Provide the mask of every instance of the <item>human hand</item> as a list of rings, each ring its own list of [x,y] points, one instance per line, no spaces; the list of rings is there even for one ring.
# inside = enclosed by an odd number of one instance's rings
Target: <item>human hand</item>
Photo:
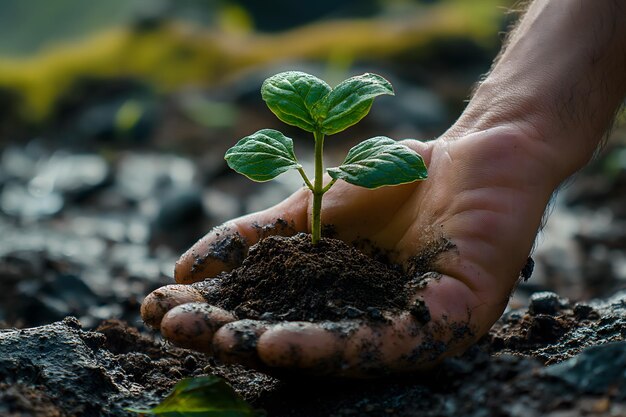
[[[431,267],[438,276],[413,294],[414,299],[421,298],[430,311],[430,320],[424,324],[408,312],[390,316],[383,323],[360,320],[346,320],[338,323],[270,322],[237,319],[232,313],[206,303],[202,293],[210,290],[210,281],[202,281],[239,265],[248,246],[254,244],[265,234],[289,235],[308,230],[310,193],[304,188],[275,207],[231,221],[209,233],[180,258],[175,270],[177,284],[160,288],[149,295],[141,307],[145,323],[160,330],[175,345],[211,353],[224,362],[242,363],[265,371],[298,370],[313,374],[364,376],[411,371],[431,366],[443,357],[459,353],[485,333],[501,314],[525,264],[550,196],[561,179],[553,171],[551,163],[554,155],[547,150],[544,143],[526,136],[512,128],[499,127],[458,137],[444,137],[428,143],[409,141],[404,142],[423,156],[429,169],[429,177],[426,181],[374,190],[359,188],[340,181],[324,196],[323,223],[333,225],[338,238],[348,242],[365,239],[394,255],[392,261],[408,266],[415,256],[432,256]],[[433,253],[431,248],[441,242],[451,242],[447,250]]]

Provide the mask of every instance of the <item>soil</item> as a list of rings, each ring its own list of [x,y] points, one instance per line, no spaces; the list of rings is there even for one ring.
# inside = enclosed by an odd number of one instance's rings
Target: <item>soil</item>
[[[528,309],[510,311],[502,317],[490,332],[462,356],[448,359],[429,372],[394,378],[360,381],[302,378],[279,379],[237,366],[219,366],[203,354],[173,347],[120,321],[106,320],[94,331],[81,330],[79,321],[71,318],[53,324],[31,329],[0,331],[0,415],[9,417],[28,416],[132,416],[123,408],[155,405],[182,377],[215,374],[224,378],[248,401],[275,417],[382,416],[533,416],[624,415],[626,411],[626,344],[624,340],[626,324],[626,293],[621,293],[606,301],[574,304],[551,293],[542,293],[533,299]]]
[[[383,320],[382,311],[397,312],[408,308],[408,284],[411,279],[396,265],[386,264],[368,257],[340,240],[324,238],[316,245],[311,244],[310,235],[299,234],[292,237],[270,236],[251,248],[241,267],[218,277],[216,282],[211,279],[211,292],[206,295],[209,302],[234,312],[241,318],[272,320],[303,320],[310,321],[365,317],[376,320]]]

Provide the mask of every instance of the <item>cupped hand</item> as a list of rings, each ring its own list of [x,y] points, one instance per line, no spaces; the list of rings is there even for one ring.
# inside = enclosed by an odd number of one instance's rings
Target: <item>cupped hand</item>
[[[146,324],[159,329],[167,339],[180,346],[210,353],[225,363],[240,363],[270,372],[289,370],[321,375],[366,376],[412,371],[432,366],[443,357],[459,353],[488,331],[501,314],[527,260],[549,199],[561,180],[554,171],[554,155],[544,142],[526,136],[512,127],[498,127],[457,137],[448,136],[426,143],[411,141],[403,142],[424,156],[430,174],[427,180],[399,186],[368,190],[340,181],[324,196],[322,222],[333,227],[336,237],[347,242],[368,241],[391,254],[393,260],[409,269],[415,257],[427,258],[434,273],[425,287],[415,290],[412,299],[427,306],[429,314],[424,317],[407,312],[387,316],[387,321],[346,320],[339,322],[268,322],[238,319],[234,314],[207,303],[203,294],[210,291],[210,281],[203,281],[239,264],[250,245],[269,234],[291,235],[309,231],[311,196],[308,189],[302,189],[272,208],[236,219],[211,231],[180,258],[175,270],[177,284],[160,288],[147,296],[142,306],[142,315]]]

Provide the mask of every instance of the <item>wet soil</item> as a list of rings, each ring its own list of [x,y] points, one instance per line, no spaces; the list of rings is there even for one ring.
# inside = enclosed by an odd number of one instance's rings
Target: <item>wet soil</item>
[[[626,293],[620,293],[608,300],[575,304],[552,293],[541,293],[532,300],[529,309],[511,311],[504,315],[488,334],[461,356],[447,359],[430,372],[391,378],[359,381],[287,377],[279,379],[237,366],[220,366],[203,354],[173,347],[120,321],[106,320],[94,331],[81,330],[79,321],[71,318],[50,325],[24,330],[6,330],[0,333],[0,415],[9,417],[28,416],[131,416],[124,407],[142,407],[155,404],[183,377],[215,374],[223,377],[246,399],[272,416],[324,417],[333,416],[531,416],[625,415],[626,409],[626,345]]]
[[[365,317],[372,319],[382,319],[381,311],[395,312],[408,309],[408,283],[410,279],[399,266],[382,263],[367,256],[339,240],[324,238],[316,245],[311,244],[310,235],[299,234],[291,237],[270,236],[251,248],[241,267],[219,277],[211,283],[211,293],[207,295],[208,301],[235,313],[241,318],[272,320],[305,320],[310,321]]]

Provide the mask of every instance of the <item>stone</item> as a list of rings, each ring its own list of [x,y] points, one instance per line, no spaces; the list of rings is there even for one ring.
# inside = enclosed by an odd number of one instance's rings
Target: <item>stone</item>
[[[613,393],[622,399],[626,398],[626,342],[622,341],[587,348],[578,355],[564,362],[550,366],[541,371],[542,375],[559,379],[565,382],[582,393],[599,395]]]
[[[544,292],[537,292],[531,295],[530,299],[529,312],[532,315],[544,314],[549,315],[555,315],[568,304],[568,301],[560,297],[556,293],[546,291]]]

